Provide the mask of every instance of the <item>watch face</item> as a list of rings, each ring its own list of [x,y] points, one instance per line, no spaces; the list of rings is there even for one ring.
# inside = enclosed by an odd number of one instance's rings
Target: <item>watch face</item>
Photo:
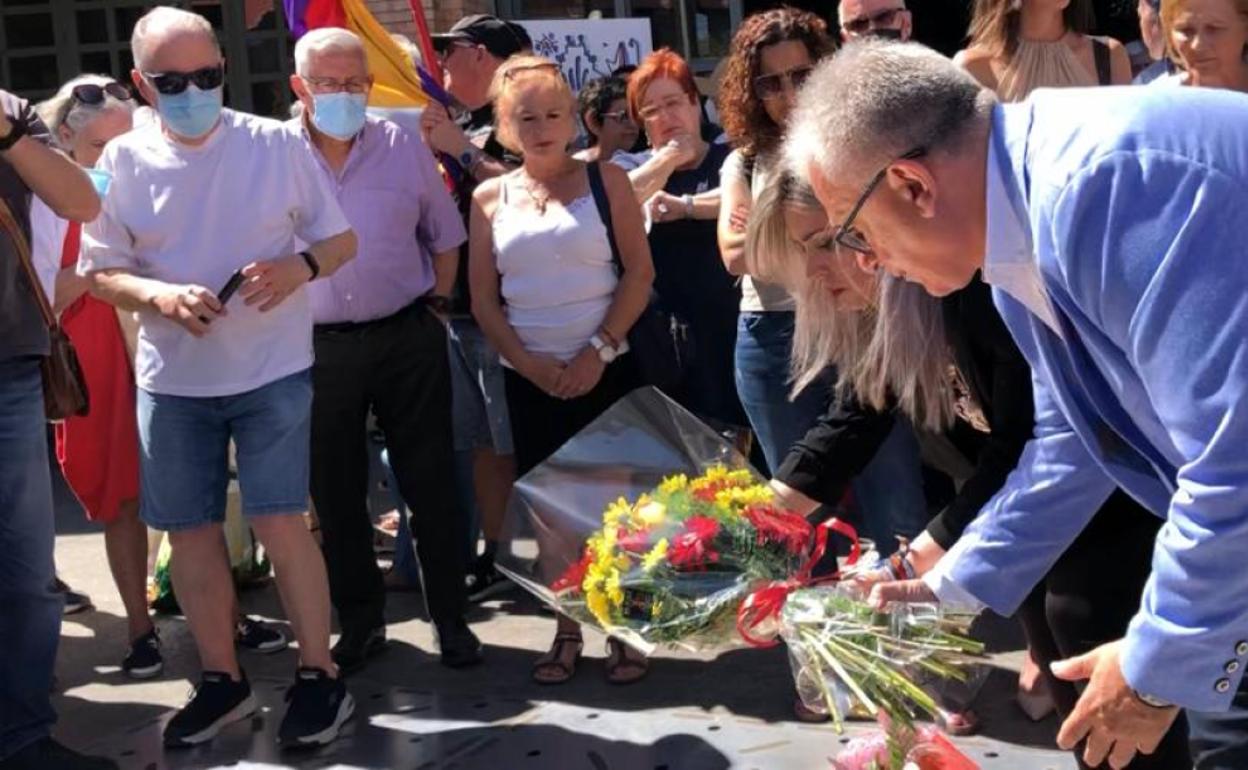
[[[470,151],[466,151],[460,154],[459,159],[460,165],[466,168],[472,165],[473,159],[473,153]]]

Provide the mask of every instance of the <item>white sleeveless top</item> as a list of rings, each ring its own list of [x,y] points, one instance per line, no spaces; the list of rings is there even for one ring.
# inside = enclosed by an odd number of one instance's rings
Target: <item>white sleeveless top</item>
[[[492,222],[493,247],[507,319],[528,351],[569,362],[587,346],[604,321],[618,282],[605,227],[598,213],[590,191],[565,206],[551,199],[543,216],[534,211],[521,211],[509,206],[510,184],[504,180]]]

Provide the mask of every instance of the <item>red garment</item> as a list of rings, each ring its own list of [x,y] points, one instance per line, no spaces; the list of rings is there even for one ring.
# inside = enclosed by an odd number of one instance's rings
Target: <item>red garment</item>
[[[121,502],[138,498],[139,490],[139,456],[134,379],[128,353],[115,309],[110,305],[85,294],[65,309],[61,317],[62,326],[74,345],[86,380],[90,402],[89,415],[70,418],[56,425],[57,456],[66,480],[84,507],[90,520],[105,523],[116,520]],[[64,243],[61,268],[76,264],[81,238],[81,224],[71,222]]]

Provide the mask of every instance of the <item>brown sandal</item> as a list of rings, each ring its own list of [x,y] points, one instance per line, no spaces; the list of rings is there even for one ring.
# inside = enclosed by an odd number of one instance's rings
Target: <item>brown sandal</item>
[[[612,684],[619,685],[626,685],[634,683],[642,679],[648,674],[650,666],[649,661],[646,657],[630,657],[628,653],[630,649],[624,643],[610,636],[607,640],[608,656],[606,662],[607,681]]]
[[[580,660],[583,647],[583,637],[578,633],[557,633],[553,640],[551,648],[533,664],[531,675],[534,681],[540,684],[549,685],[561,684],[570,680],[576,672],[576,665]],[[564,645],[575,645],[575,654],[570,664],[563,659]],[[550,676],[542,676],[542,671],[555,672]]]

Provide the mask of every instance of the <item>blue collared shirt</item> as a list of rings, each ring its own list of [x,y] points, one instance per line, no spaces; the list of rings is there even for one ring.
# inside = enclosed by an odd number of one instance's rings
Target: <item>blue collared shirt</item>
[[[1039,91],[1028,102],[994,109],[988,174],[1003,184],[988,189],[990,236],[985,266],[998,308],[1034,372],[1036,428],[1017,469],[928,580],[945,599],[973,599],[1010,614],[1077,536],[1117,485],[1164,520],[1140,609],[1130,625],[1122,658],[1124,675],[1134,689],[1198,710],[1226,710],[1248,663],[1248,323],[1248,96],[1227,91],[1100,88]],[[1033,269],[1019,268],[1020,244],[1030,244]]]

